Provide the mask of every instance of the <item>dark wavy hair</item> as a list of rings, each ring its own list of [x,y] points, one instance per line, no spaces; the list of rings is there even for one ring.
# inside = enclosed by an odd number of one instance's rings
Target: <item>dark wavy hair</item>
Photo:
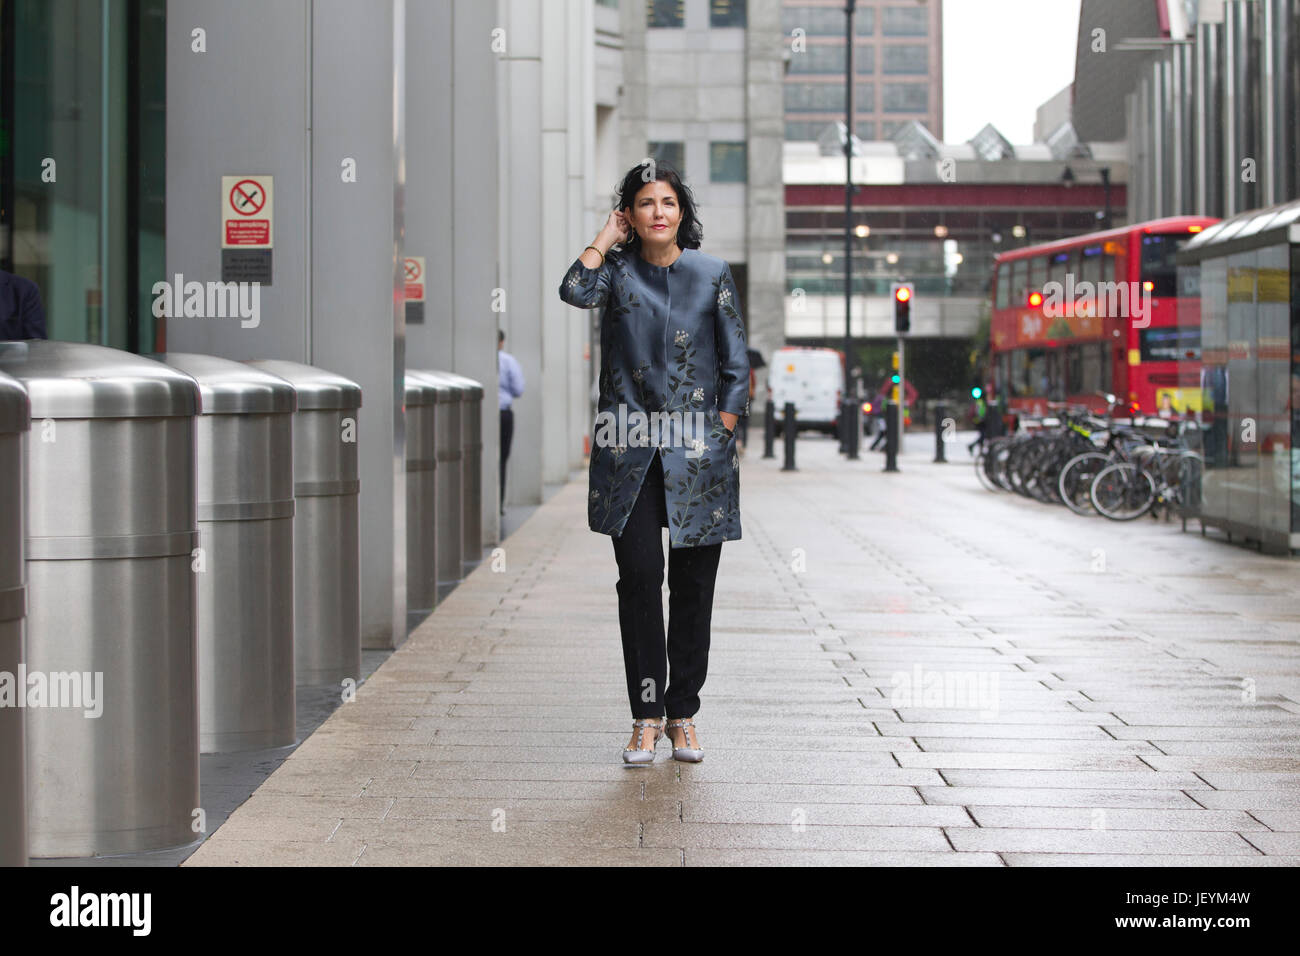
[[[693,194],[676,169],[669,163],[658,160],[639,163],[628,172],[616,190],[613,208],[619,210],[630,209],[638,192],[649,182],[660,181],[667,183],[675,192],[681,213],[681,217],[676,237],[677,246],[683,249],[698,249],[702,241],[702,228]],[[641,245],[640,237],[634,230],[629,241],[619,244],[619,248],[628,253],[638,253]]]

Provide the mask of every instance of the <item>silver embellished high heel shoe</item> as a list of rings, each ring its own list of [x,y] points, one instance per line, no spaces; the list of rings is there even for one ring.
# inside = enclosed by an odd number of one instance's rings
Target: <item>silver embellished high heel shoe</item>
[[[701,762],[704,758],[703,748],[697,747],[680,747],[673,746],[673,759],[688,762]],[[686,718],[667,721],[666,726],[666,731],[670,729],[682,729],[684,742],[689,744],[693,735],[694,719]]]
[[[655,733],[654,746],[664,734],[664,718],[657,719],[638,719],[633,722],[636,729],[636,746],[624,748],[623,755],[624,762],[629,765],[641,765],[654,763],[655,751],[653,747],[648,750],[640,749],[643,743],[643,735],[647,729],[653,729]]]

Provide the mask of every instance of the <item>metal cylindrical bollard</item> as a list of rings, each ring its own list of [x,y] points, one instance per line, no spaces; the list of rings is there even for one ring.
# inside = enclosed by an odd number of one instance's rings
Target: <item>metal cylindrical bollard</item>
[[[406,444],[406,602],[409,630],[433,610],[437,602],[437,565],[436,436],[437,402],[442,387],[429,382],[420,372],[407,370],[405,378]]]
[[[848,460],[859,460],[860,437],[861,433],[859,421],[860,405],[857,400],[845,402],[845,429],[846,455]]]
[[[934,463],[946,463],[945,432],[947,411],[945,403],[939,402],[935,407],[935,438],[936,442]]]
[[[337,684],[348,678],[359,682],[361,663],[358,431],[357,413],[363,401],[360,385],[346,378],[308,365],[278,360],[261,360],[246,363],[289,382],[297,393],[297,410],[293,417],[294,525],[294,674],[298,686]]]
[[[192,812],[200,806],[194,552],[198,545],[195,510],[195,416],[199,407],[199,387],[188,375],[136,355],[97,346],[37,340],[0,348],[0,367],[25,385],[38,431],[28,443],[27,674],[42,676],[51,696],[26,712],[30,852],[33,857],[80,857],[157,850],[193,842]]]
[[[167,352],[157,357],[199,382],[203,409],[196,428],[196,500],[201,549],[196,558],[200,718],[200,750],[205,753],[238,751],[286,746],[295,743],[294,614],[294,487],[292,422],[297,400],[292,384],[243,363],[206,355]]]
[[[793,402],[784,402],[782,430],[784,451],[784,459],[782,471],[790,471],[797,470],[795,466],[795,444],[797,431],[795,406]]]
[[[30,411],[26,390],[11,377],[0,372],[0,674],[9,676],[15,694],[27,691],[15,678],[24,672],[24,632],[26,604],[24,481],[25,477],[24,434],[29,429]],[[0,867],[27,866],[28,852],[24,710],[16,700],[0,700]]]
[[[885,472],[898,472],[897,459],[899,447],[899,405],[892,401],[887,404],[886,425],[886,440],[885,444],[886,458]]]
[[[764,446],[763,459],[774,459],[775,427],[775,403],[769,398],[765,404],[764,417]]]
[[[465,393],[463,387],[435,372],[423,371],[415,373],[437,388],[437,412],[435,418],[437,467],[436,475],[437,591],[440,601],[463,577],[463,544],[464,486],[462,466],[463,456],[463,420],[461,406]]]
[[[462,560],[464,573],[467,574],[481,563],[483,551],[482,522],[482,407],[485,390],[478,381],[454,373],[436,372],[446,379],[462,387],[462,486],[464,499]]]

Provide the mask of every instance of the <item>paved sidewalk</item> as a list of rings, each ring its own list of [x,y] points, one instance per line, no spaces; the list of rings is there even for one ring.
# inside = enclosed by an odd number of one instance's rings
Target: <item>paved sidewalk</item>
[[[628,770],[619,757],[631,729],[623,683],[611,539],[586,530],[586,473],[580,473],[505,541],[502,570],[485,561],[408,641],[210,837],[185,865],[281,864],[360,865],[420,864],[1295,865],[1300,862],[1300,565],[1151,522],[1113,523],[980,488],[962,443],[950,445],[951,464],[932,465],[932,440],[911,435],[901,474],[885,475],[877,452],[849,464],[826,438],[800,439],[798,473],[785,473],[754,444],[741,466],[743,540],[723,545],[709,674],[698,719],[705,763],[677,764],[662,741],[653,767]]]

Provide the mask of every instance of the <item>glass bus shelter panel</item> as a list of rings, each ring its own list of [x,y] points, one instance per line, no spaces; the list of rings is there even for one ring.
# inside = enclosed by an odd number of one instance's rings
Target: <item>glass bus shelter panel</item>
[[[1202,513],[1207,518],[1226,519],[1228,514],[1229,406],[1227,312],[1226,308],[1227,262],[1221,259],[1204,259],[1201,264],[1201,324],[1203,365],[1200,371],[1204,432],[1202,437],[1205,469],[1202,485]]]
[[[1261,437],[1257,343],[1257,316],[1256,289],[1258,277],[1258,252],[1253,250],[1228,256],[1227,285],[1228,367],[1228,389],[1230,394],[1228,484],[1228,520],[1246,528],[1259,528],[1259,452]]]
[[[1258,345],[1259,447],[1260,451],[1259,484],[1259,518],[1262,529],[1271,536],[1286,539],[1290,533],[1291,467],[1291,354],[1289,245],[1278,244],[1258,250],[1257,313]]]

